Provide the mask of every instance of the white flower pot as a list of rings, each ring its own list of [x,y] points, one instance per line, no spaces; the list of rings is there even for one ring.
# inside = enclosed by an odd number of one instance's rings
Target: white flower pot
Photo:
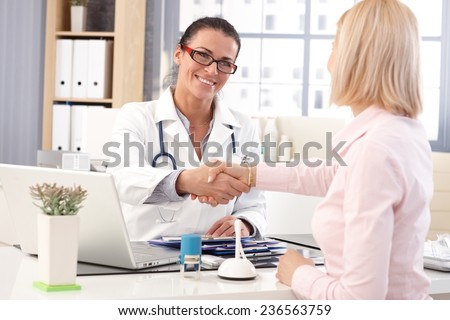
[[[78,215],[54,216],[39,214],[38,217],[38,269],[39,281],[48,286],[74,286],[76,281],[78,253],[79,231],[80,224]]]
[[[86,31],[86,24],[87,8],[84,6],[71,6],[71,31],[74,32],[82,32]]]

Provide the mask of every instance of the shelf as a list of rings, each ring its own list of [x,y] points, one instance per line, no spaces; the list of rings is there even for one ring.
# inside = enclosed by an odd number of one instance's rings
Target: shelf
[[[143,100],[145,36],[146,4],[147,0],[114,0],[114,28],[107,32],[103,31],[70,32],[70,2],[66,0],[46,0],[46,33],[45,56],[42,132],[42,149],[50,151],[52,143],[52,120],[54,103],[70,103],[82,105],[105,105],[111,108],[119,108],[128,102]],[[55,77],[56,43],[58,39],[104,39],[113,40],[112,87],[112,97],[107,99],[71,98],[55,97]]]
[[[113,103],[113,99],[111,98],[102,99],[82,98],[63,98],[55,97],[53,100],[53,101],[58,102],[68,102],[83,103],[87,104],[94,103],[106,103],[110,104]]]
[[[114,32],[77,32],[63,31],[59,31],[55,33],[56,37],[77,38],[114,38],[115,34]]]

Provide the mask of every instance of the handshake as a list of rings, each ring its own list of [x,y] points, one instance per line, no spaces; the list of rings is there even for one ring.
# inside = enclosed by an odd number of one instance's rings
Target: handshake
[[[189,169],[182,171],[179,176],[176,183],[176,189],[178,194],[190,194],[192,199],[196,199],[202,203],[206,203],[214,207],[220,204],[226,204],[235,197],[239,196],[250,191],[250,187],[254,186],[254,180],[256,172],[256,167],[245,164],[227,163],[219,161],[214,161],[203,165],[197,168]]]

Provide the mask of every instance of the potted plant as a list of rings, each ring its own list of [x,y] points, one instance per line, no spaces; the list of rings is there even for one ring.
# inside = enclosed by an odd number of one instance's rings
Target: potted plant
[[[34,286],[45,291],[79,290],[81,287],[75,283],[76,279],[78,254],[79,226],[80,225],[78,212],[82,207],[82,202],[87,198],[87,192],[79,186],[75,186],[71,188],[45,183],[40,185],[30,186],[30,193],[32,198],[39,201],[36,205],[43,211],[38,216],[38,269],[39,281],[34,282]]]
[[[71,31],[74,32],[84,32],[86,29],[87,6],[89,0],[69,0],[71,5]]]

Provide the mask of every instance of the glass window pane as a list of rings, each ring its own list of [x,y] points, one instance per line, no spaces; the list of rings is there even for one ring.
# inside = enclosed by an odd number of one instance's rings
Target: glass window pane
[[[421,68],[423,80],[424,87],[440,87],[440,81],[441,59],[441,46],[440,42],[432,41],[422,41],[421,46],[421,57],[422,61]]]
[[[303,69],[303,51],[304,44],[303,40],[297,39],[262,39],[262,57],[261,80],[262,83],[283,83],[290,84],[295,83],[300,84],[302,83]]]
[[[249,84],[235,83],[229,82],[222,88],[222,94],[219,95],[227,106],[238,110],[249,115],[254,115],[259,113],[259,109],[260,101],[259,97],[260,95],[260,89],[259,84]]]
[[[440,36],[442,27],[441,28],[442,18],[442,0],[430,0],[426,1],[422,0],[402,0],[414,13],[416,16],[419,24],[419,28],[422,36]]]
[[[305,2],[297,0],[265,0],[263,7],[263,32],[268,33],[303,34],[305,29],[304,22],[305,24]]]
[[[185,30],[191,23],[199,18],[206,16],[221,16],[221,4],[214,0],[184,0],[180,1],[180,5],[179,24],[180,32],[184,32]]]
[[[329,34],[334,35],[336,31],[336,24],[342,14],[348,9],[352,7],[355,1],[353,0],[330,0],[316,1],[312,0],[311,3],[311,34]]]
[[[238,68],[235,74],[231,76],[229,81],[238,82],[255,82],[259,83],[260,79],[261,61],[261,39],[257,39],[241,38],[241,49],[238,57],[236,61]]]
[[[419,117],[423,124],[427,133],[428,140],[436,141],[438,138],[439,118],[440,102],[439,95],[440,97],[440,90],[435,88],[427,88],[424,90],[423,113]]]
[[[310,84],[309,89],[309,100],[310,102],[308,103],[309,107],[309,115],[313,113],[314,113],[315,110],[322,110],[327,109],[325,108],[329,106],[329,86],[311,86]]]
[[[309,79],[310,85],[329,85],[331,81],[330,75],[327,66],[329,57],[332,51],[332,44],[333,40],[311,40],[310,44],[311,48],[310,60],[309,67]]]
[[[273,115],[284,115],[288,114],[301,115],[301,109],[302,89],[301,85],[278,85],[274,84],[266,85],[262,84],[261,87],[261,100],[260,104],[261,106],[260,111],[262,114]]]
[[[237,1],[235,0],[223,0],[223,17],[229,21],[235,28],[239,33],[261,33],[262,29],[262,23],[261,19],[262,11],[262,1],[258,0]]]
[[[421,49],[423,84],[424,89],[423,92],[423,112],[420,118],[423,121],[429,140],[437,140],[438,136],[440,101],[440,93],[441,51],[441,46],[440,42],[430,41],[423,41],[421,44]]]

